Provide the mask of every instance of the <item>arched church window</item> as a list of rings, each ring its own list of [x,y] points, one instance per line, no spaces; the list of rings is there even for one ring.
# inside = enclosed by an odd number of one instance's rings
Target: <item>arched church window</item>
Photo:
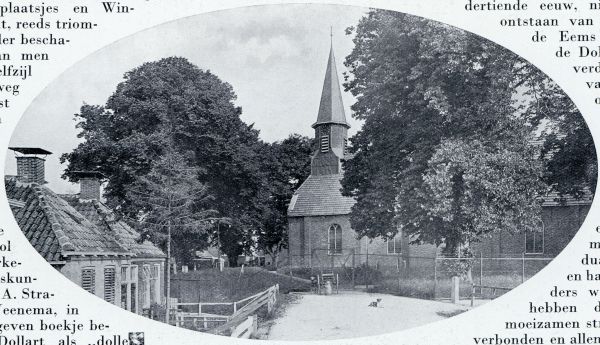
[[[342,254],[342,227],[338,224],[334,224],[329,227],[328,236],[328,251],[330,255],[337,254]]]
[[[402,249],[402,235],[399,231],[399,233],[397,233],[395,237],[387,241],[387,250],[388,254],[400,254]]]
[[[525,231],[525,254],[544,254],[544,248],[545,226],[542,220],[539,228],[535,230]]]
[[[322,137],[321,135],[320,149],[322,153],[325,153],[329,151],[329,135],[323,135]]]

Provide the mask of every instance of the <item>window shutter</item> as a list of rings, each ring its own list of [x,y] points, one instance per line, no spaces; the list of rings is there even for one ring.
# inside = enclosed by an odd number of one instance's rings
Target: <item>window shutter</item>
[[[150,290],[151,292],[150,283],[150,268],[147,264],[142,267],[142,273],[141,271],[143,283],[140,287],[141,295],[141,303],[143,303],[143,307],[145,308],[149,308],[151,304],[151,299]]]
[[[105,267],[104,270],[104,300],[114,304],[115,298],[115,279],[116,271],[114,267]]]
[[[153,267],[153,276],[152,274],[153,280],[153,285],[155,285],[154,290],[155,294],[154,298],[156,303],[161,303],[161,299],[160,278],[160,265],[156,264]]]
[[[86,268],[82,270],[82,280],[81,284],[82,288],[90,293],[95,294],[95,269],[93,268]]]

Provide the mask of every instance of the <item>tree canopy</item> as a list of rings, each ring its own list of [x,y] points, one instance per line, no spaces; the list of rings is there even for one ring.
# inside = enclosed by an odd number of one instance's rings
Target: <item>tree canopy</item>
[[[548,190],[542,179],[565,181],[558,164],[548,163],[550,175],[544,169],[542,150],[534,142],[534,133],[550,123],[581,116],[563,92],[539,70],[511,52],[483,38],[440,23],[396,12],[374,10],[361,19],[356,28],[347,29],[355,32],[355,47],[345,61],[349,71],[344,86],[358,99],[352,106],[353,116],[364,121],[363,127],[351,140],[354,157],[344,164],[343,193],[356,199],[351,215],[351,224],[359,236],[393,238],[400,229],[415,242],[444,244],[448,253],[455,254],[458,246],[482,239],[498,228],[515,232],[537,229],[540,217],[540,197]],[[578,156],[596,162],[593,147],[577,145]],[[550,106],[558,98],[569,114],[558,115]],[[562,156],[578,166],[564,151],[555,150],[554,161]],[[577,135],[590,134],[580,120]],[[583,177],[593,175],[593,171],[581,169]],[[546,108],[541,108],[540,97],[546,101]],[[577,149],[562,145],[573,152]]]
[[[164,243],[164,226],[158,226],[157,219],[169,220],[172,211],[165,211],[164,205],[155,201],[177,192],[188,193],[187,207],[176,217],[180,223],[173,223],[172,249],[180,263],[189,264],[194,252],[210,245],[219,246],[235,266],[239,255],[257,248],[274,255],[287,245],[287,204],[293,192],[308,175],[310,168],[310,140],[295,134],[279,142],[268,144],[260,140],[258,130],[240,120],[241,109],[234,104],[236,97],[231,87],[209,71],[204,71],[183,58],[172,57],[146,63],[124,74],[124,79],[103,106],[84,104],[75,118],[83,142],[71,152],[62,155],[61,162],[69,162],[63,176],[73,181],[77,180],[76,171],[87,170],[102,172],[109,180],[104,195],[110,205],[129,219],[141,220],[146,234],[157,243]],[[211,222],[201,221],[210,215]],[[188,186],[181,190],[176,186]]]
[[[139,177],[148,175],[153,167],[153,162],[160,160],[166,153],[166,128],[170,128],[173,151],[185,156],[197,171],[198,181],[206,186],[206,194],[212,197],[211,208],[219,212],[219,216],[231,219],[226,230],[221,233],[222,238],[234,237],[236,244],[222,247],[230,257],[237,257],[249,244],[247,235],[260,219],[260,210],[256,201],[260,199],[264,180],[260,170],[259,149],[263,144],[258,137],[258,132],[240,119],[241,109],[234,104],[235,96],[232,87],[210,72],[200,69],[183,58],[172,57],[144,64],[128,72],[104,106],[84,105],[75,117],[81,131],[79,136],[85,140],[73,151],[62,156],[60,161],[69,163],[64,175],[72,181],[78,179],[73,172],[79,170],[92,170],[102,172],[109,180],[104,194],[109,204],[126,215],[133,217],[138,215],[140,206],[128,189],[137,183]],[[216,225],[211,233],[216,234]]]
[[[288,232],[287,209],[293,194],[309,175],[311,170],[310,161],[314,140],[297,134],[292,134],[287,138],[267,146],[264,153],[263,168],[268,180],[269,196],[264,205],[263,222],[257,237],[258,248],[271,255],[275,264],[278,253],[288,245]]]

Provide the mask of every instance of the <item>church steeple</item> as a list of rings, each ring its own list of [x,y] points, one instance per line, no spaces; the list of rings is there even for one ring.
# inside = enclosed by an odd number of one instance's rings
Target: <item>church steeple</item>
[[[312,158],[311,171],[311,175],[321,175],[342,174],[341,161],[346,155],[347,137],[347,132],[350,127],[346,120],[340,87],[332,44],[331,44],[317,118],[317,120],[312,126],[315,131],[315,138],[317,142],[315,153]]]
[[[314,128],[321,124],[337,124],[342,125],[348,128],[350,127],[346,121],[340,86],[338,77],[333,48],[333,45],[331,45],[323,87],[322,91],[317,120],[312,126]]]

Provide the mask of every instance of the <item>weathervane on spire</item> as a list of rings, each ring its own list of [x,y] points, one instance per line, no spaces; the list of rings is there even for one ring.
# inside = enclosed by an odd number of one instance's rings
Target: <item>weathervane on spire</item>
[[[332,45],[333,39],[333,28],[334,27],[330,26],[330,39]]]

